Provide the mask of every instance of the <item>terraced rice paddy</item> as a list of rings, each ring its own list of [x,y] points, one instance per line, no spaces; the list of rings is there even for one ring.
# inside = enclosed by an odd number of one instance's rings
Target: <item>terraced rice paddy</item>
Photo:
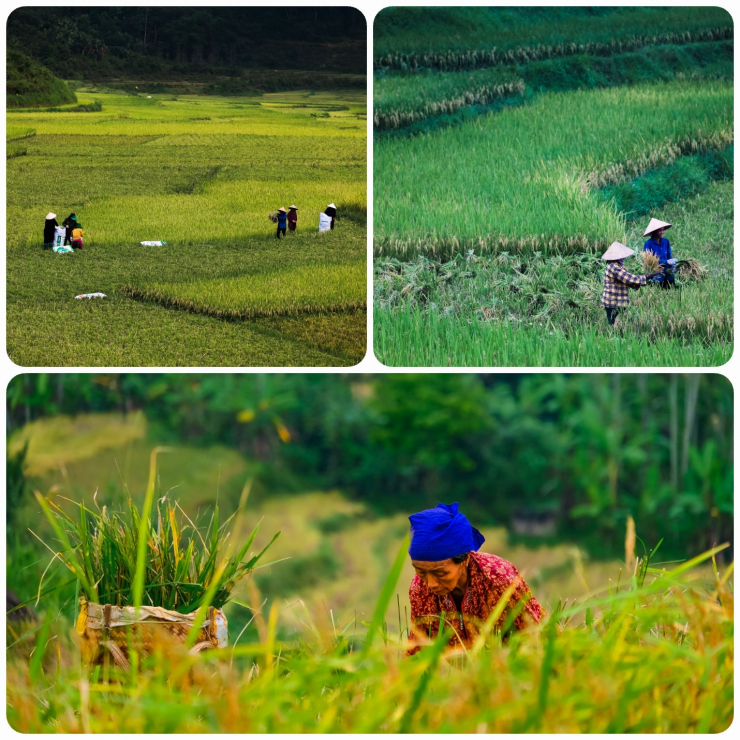
[[[630,36],[627,30],[659,17],[646,10],[600,9],[604,18],[581,18],[581,31],[574,31],[576,9],[543,9],[529,21],[518,18],[518,31],[496,30],[485,48],[476,46],[481,26],[501,24],[514,10],[447,8],[423,17],[414,9],[387,10],[376,21],[374,147],[375,350],[387,365],[483,366],[596,365],[724,364],[732,349],[732,166],[734,137],[731,21],[711,13],[701,23],[692,9],[661,9],[675,26],[649,37]],[[670,221],[678,211],[676,227],[668,233],[676,257],[703,259],[713,278],[686,286],[680,297],[643,290],[633,298],[633,309],[622,317],[620,334],[609,330],[603,317],[598,256],[614,239],[642,250],[642,221],[649,215]],[[412,17],[419,21],[418,35],[411,31]],[[576,35],[557,38],[568,27]],[[714,225],[703,232],[703,218]]]
[[[353,365],[364,356],[366,344],[366,169],[365,96],[356,92],[330,94],[286,93],[250,98],[134,96],[95,92],[87,93],[103,103],[101,112],[14,112],[7,115],[9,137],[36,132],[19,143],[27,153],[8,160],[7,217],[8,349],[11,359],[22,365],[132,366],[229,365]],[[51,209],[61,221],[74,210],[85,230],[85,249],[73,255],[57,255],[41,250],[44,215]],[[299,207],[298,232],[278,241],[267,213],[295,202]],[[340,217],[334,232],[318,235],[318,215],[330,201],[337,203]],[[73,300],[76,294],[101,291],[108,297],[98,302]],[[140,247],[143,240],[165,240],[167,247]]]

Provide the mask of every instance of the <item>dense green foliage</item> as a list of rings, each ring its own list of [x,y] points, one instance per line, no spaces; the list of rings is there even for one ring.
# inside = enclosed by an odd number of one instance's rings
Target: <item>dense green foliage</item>
[[[732,449],[732,387],[720,375],[537,375],[525,376],[425,375],[347,376],[325,375],[200,375],[156,374],[92,376],[82,374],[46,375],[17,376],[8,386],[8,417],[11,428],[46,414],[115,409],[143,409],[160,439],[201,444],[223,443],[237,448],[256,461],[255,475],[267,481],[270,492],[336,488],[382,512],[408,511],[458,499],[474,521],[509,525],[517,511],[554,511],[559,535],[577,540],[596,554],[618,556],[623,547],[623,524],[630,514],[640,523],[641,536],[652,542],[665,537],[664,549],[672,554],[695,551],[732,538],[733,486]]]
[[[55,106],[75,103],[77,99],[75,93],[64,81],[59,79],[47,68],[20,52],[8,49],[6,56],[6,108],[22,108]]]
[[[634,578],[587,595],[580,603],[560,608],[541,624],[504,640],[491,618],[483,626],[481,636],[470,649],[455,654],[444,651],[452,629],[440,629],[440,637],[411,658],[402,658],[406,635],[400,615],[397,633],[384,627],[398,578],[398,560],[385,581],[366,631],[352,618],[329,622],[322,612],[301,611],[301,629],[279,634],[287,612],[273,599],[267,618],[255,608],[261,631],[257,642],[192,655],[164,643],[158,646],[135,673],[115,675],[111,682],[83,671],[58,627],[59,639],[47,641],[48,626],[8,651],[7,721],[17,732],[107,732],[406,733],[410,732],[469,733],[585,732],[608,733],[719,733],[731,726],[733,715],[733,568],[717,569],[713,580],[692,577],[692,566],[707,560],[712,551],[687,563],[660,568],[647,557],[640,557]]]
[[[104,80],[113,78],[163,80],[197,78],[218,84],[239,84],[243,68],[319,70],[365,75],[366,65],[366,23],[362,13],[351,7],[333,8],[143,7],[26,7],[16,9],[7,20],[7,47],[21,49],[66,79]],[[320,75],[313,89],[322,89]],[[275,89],[296,89],[290,80],[288,86]]]
[[[630,307],[622,312],[617,331],[607,325],[601,305],[604,264],[598,255],[582,254],[559,256],[502,252],[493,259],[470,254],[442,260],[422,256],[405,262],[392,257],[376,259],[374,287],[375,313],[375,351],[380,361],[392,366],[641,366],[722,365],[731,356],[733,347],[733,182],[707,184],[704,178],[712,163],[726,163],[726,159],[697,156],[678,159],[671,167],[657,169],[636,180],[606,189],[607,196],[643,218],[630,223],[627,243],[642,253],[646,209],[655,195],[668,200],[699,188],[704,194],[656,211],[676,227],[667,233],[677,259],[695,259],[709,268],[701,280],[677,276],[680,291],[663,291],[654,286],[632,293]],[[626,261],[627,269],[639,274],[646,272],[639,258]]]
[[[182,365],[352,365],[365,353],[366,177],[365,95],[352,92],[321,95],[304,92],[249,99],[179,98],[99,94],[105,110],[95,113],[8,113],[9,124],[17,135],[30,128],[36,135],[21,142],[29,154],[9,161],[7,200],[8,352],[21,365],[177,366]],[[85,249],[71,256],[42,251],[43,215],[52,208],[61,222],[71,210],[78,214],[85,230]],[[278,241],[267,214],[294,201],[299,207],[298,232]],[[311,274],[314,270],[325,278],[311,285],[312,299],[303,304],[287,284],[291,273]],[[317,232],[318,215],[332,200],[340,207],[337,228],[326,235]],[[318,305],[327,313],[286,317],[282,305]],[[165,306],[132,299],[131,293],[145,297],[156,290],[174,299]],[[270,297],[225,287],[273,284]],[[74,295],[98,291],[108,296],[100,301],[75,301]],[[193,310],[204,304],[222,313],[188,313],[188,300]],[[165,239],[167,247],[142,247],[139,241]],[[248,321],[225,321],[230,316],[264,316]],[[340,276],[353,276],[339,285]]]
[[[564,46],[575,49],[570,53],[577,53],[580,45],[601,44],[625,47],[632,39],[662,35],[699,33],[719,28],[732,30],[732,16],[721,7],[660,7],[640,8],[616,7],[402,7],[386,8],[375,17],[373,57],[377,66],[385,56],[438,53],[479,51],[495,49],[504,52],[520,48],[529,49],[531,57],[532,48]]]

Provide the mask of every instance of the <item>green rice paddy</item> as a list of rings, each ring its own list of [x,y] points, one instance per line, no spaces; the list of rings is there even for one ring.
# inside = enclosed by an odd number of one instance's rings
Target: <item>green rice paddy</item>
[[[585,366],[722,365],[732,355],[732,294],[734,108],[731,18],[720,8],[703,15],[695,9],[541,8],[523,18],[524,10],[491,8],[393,9],[382,11],[375,23],[374,171],[375,351],[380,361],[393,366]],[[645,290],[632,294],[632,307],[621,315],[617,332],[607,326],[600,303],[602,265],[597,256],[616,239],[642,252],[644,224],[653,216],[675,224],[668,237],[677,259],[697,258],[711,276],[674,293]],[[632,272],[644,271],[633,261]]]
[[[356,92],[271,94],[252,99],[86,92],[102,103],[102,112],[13,112],[6,115],[10,134],[36,133],[20,143],[27,152],[8,161],[7,216],[8,351],[12,361],[25,366],[353,365],[365,354],[366,174],[365,95]],[[85,249],[71,256],[42,251],[43,219],[50,209],[60,222],[74,210],[85,230]],[[295,202],[299,207],[298,232],[278,241],[267,213]],[[337,204],[340,217],[333,232],[318,235],[318,215],[330,201]],[[99,301],[75,301],[76,294],[100,291],[108,297]],[[157,304],[143,297],[161,292],[171,299]],[[144,240],[165,240],[166,247],[140,247]],[[199,305],[217,309],[198,311]]]
[[[596,249],[626,238],[625,221],[611,203],[605,202],[593,192],[594,186],[627,179],[674,160],[682,153],[725,146],[733,140],[733,84],[685,82],[541,95],[532,104],[481,117],[477,121],[424,136],[383,142],[375,148],[374,158],[377,187],[374,235],[376,255],[450,252],[465,249],[485,250],[548,248],[552,250],[582,251],[587,244]]]

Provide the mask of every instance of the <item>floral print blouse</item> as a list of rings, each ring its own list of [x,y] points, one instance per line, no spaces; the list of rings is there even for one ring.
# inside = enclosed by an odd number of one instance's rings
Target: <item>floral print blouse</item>
[[[514,629],[523,629],[529,622],[539,623],[546,615],[513,565],[507,561],[494,555],[480,552],[470,552],[467,586],[462,601],[460,614],[451,594],[439,597],[432,593],[417,574],[413,579],[409,591],[412,623],[409,636],[410,646],[406,654],[411,655],[419,651],[421,646],[438,635],[440,614],[444,611],[446,626],[454,630],[449,646],[459,649],[461,641],[467,649],[472,646],[482,627],[505,591],[511,584],[517,582],[516,587],[496,626],[497,630],[502,628],[511,609],[521,600],[526,600],[526,605],[514,622]]]

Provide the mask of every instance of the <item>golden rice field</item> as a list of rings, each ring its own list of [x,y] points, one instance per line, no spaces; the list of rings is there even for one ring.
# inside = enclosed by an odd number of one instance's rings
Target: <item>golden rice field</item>
[[[358,92],[269,94],[254,98],[117,94],[95,91],[82,93],[103,103],[101,112],[8,112],[8,135],[35,134],[15,144],[26,152],[7,161],[8,352],[17,365],[164,366],[211,365],[353,365],[365,354],[366,288],[362,278],[366,262],[366,97]],[[62,219],[76,211],[85,231],[85,249],[71,256],[41,251],[43,220],[50,209]],[[267,213],[295,202],[299,207],[298,233],[278,242]],[[187,290],[198,283],[200,300],[240,317],[239,321],[187,310]],[[333,233],[318,235],[318,214],[331,202],[337,203],[340,218]],[[155,303],[132,298],[163,286],[184,305]],[[304,294],[292,282],[298,267],[312,297],[304,303],[322,311],[294,316]],[[273,274],[269,296],[225,287],[251,284]],[[75,294],[101,291],[108,297],[96,303],[73,300]],[[144,240],[165,240],[167,247],[140,247]]]

